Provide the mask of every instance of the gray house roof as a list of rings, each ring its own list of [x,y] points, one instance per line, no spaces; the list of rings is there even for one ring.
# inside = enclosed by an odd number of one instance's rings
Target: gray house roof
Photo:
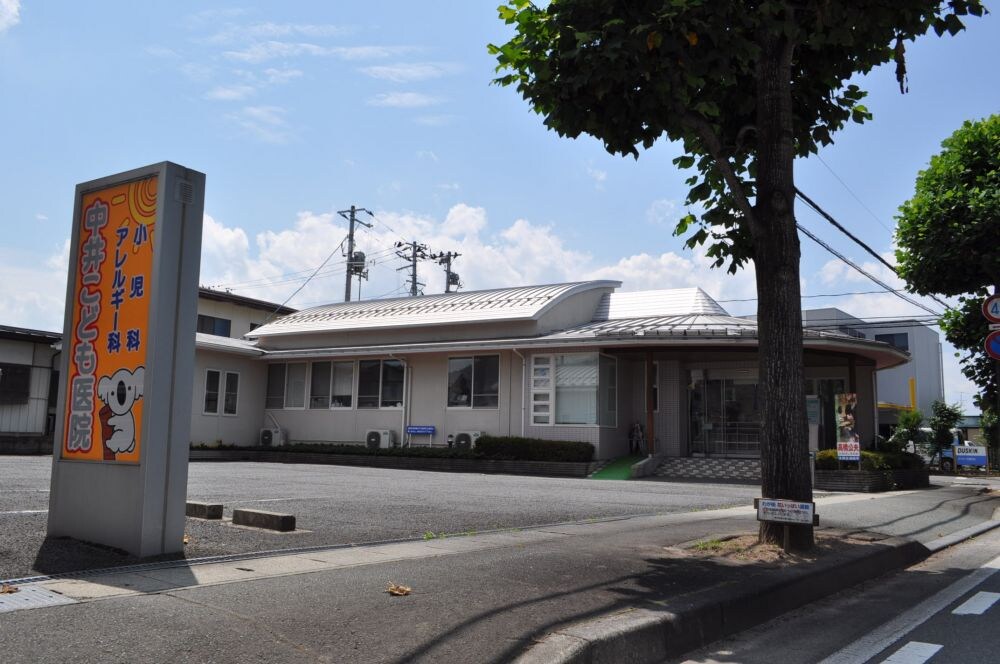
[[[622,283],[615,281],[589,281],[547,285],[519,287],[424,296],[340,303],[311,308],[286,316],[253,330],[246,336],[253,338],[293,334],[440,325],[526,320],[537,320],[541,315],[567,298],[578,293],[596,289],[618,288]]]

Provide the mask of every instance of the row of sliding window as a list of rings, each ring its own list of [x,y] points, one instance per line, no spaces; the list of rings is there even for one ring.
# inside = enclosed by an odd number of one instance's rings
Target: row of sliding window
[[[381,360],[297,362],[269,364],[268,370],[265,407],[269,409],[390,409],[403,407],[405,367],[400,360]],[[449,358],[448,368],[447,406],[454,408],[497,408],[499,392],[499,355]]]
[[[557,355],[536,355],[532,357],[530,384],[531,396],[531,425],[608,426],[617,426],[617,363],[615,358],[597,353],[574,353]]]

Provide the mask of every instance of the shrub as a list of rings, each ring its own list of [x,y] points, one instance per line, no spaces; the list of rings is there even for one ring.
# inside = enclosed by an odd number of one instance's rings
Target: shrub
[[[904,452],[883,452],[862,450],[860,466],[862,470],[920,469],[924,467],[924,462],[922,458],[915,454]],[[836,449],[827,449],[817,452],[815,468],[819,470],[858,469],[858,462],[838,462]]]
[[[500,436],[482,436],[477,440],[475,451],[485,458],[542,461],[589,462],[593,459],[594,449],[593,444],[573,441],[556,441],[528,438]]]
[[[208,446],[203,444],[190,446],[193,450],[247,450],[298,453],[311,453],[398,457],[549,461],[591,462],[595,450],[592,444],[569,441],[554,441],[514,437],[482,436],[477,441],[475,449],[461,449],[441,447],[410,447],[370,448],[362,444],[308,443],[292,443],[277,447],[243,447],[232,445]]]

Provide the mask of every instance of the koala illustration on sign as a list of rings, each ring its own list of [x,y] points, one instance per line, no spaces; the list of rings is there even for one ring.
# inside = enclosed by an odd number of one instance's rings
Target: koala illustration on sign
[[[98,386],[98,395],[105,404],[100,413],[105,460],[114,460],[116,454],[132,452],[135,447],[135,422],[132,410],[134,403],[143,397],[144,367],[140,366],[133,371],[123,368],[118,370],[111,375],[101,377]]]

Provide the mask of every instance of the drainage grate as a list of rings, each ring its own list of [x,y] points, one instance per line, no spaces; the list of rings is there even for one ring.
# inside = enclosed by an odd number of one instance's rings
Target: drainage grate
[[[35,586],[20,587],[17,593],[8,593],[0,595],[0,613],[20,610],[72,604],[78,603],[77,601],[63,595]]]

